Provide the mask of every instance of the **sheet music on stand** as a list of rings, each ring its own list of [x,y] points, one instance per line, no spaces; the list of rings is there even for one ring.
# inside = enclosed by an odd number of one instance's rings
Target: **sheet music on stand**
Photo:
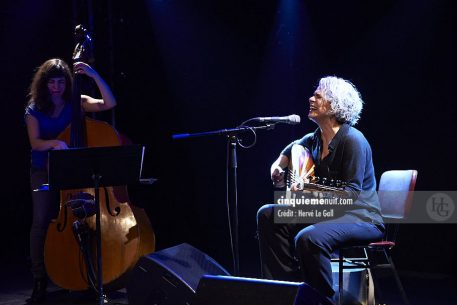
[[[137,145],[129,145],[127,146],[93,147],[89,148],[74,148],[63,150],[53,150],[49,151],[49,160],[48,181],[50,190],[59,190],[94,187],[93,175],[97,174],[101,176],[98,186],[111,186],[133,184],[138,184],[140,181],[153,179],[141,179],[145,146]]]

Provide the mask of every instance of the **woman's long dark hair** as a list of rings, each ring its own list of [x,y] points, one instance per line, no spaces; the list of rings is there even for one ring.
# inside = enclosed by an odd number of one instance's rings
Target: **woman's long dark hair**
[[[63,94],[63,99],[67,102],[71,100],[72,92],[72,74],[66,62],[60,59],[57,58],[53,59],[49,59],[40,66],[34,76],[30,88],[28,96],[29,98],[28,105],[34,103],[39,110],[46,113],[52,112],[54,107],[51,98],[47,84],[49,79],[57,77],[64,77],[66,82],[65,92]]]

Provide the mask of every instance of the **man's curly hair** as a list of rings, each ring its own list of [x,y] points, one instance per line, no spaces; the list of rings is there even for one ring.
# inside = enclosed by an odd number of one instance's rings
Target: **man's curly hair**
[[[344,79],[332,76],[328,76],[320,79],[317,90],[319,90],[324,98],[331,103],[332,112],[335,116],[338,122],[343,123],[347,123],[352,126],[358,122],[363,106],[363,101],[360,94],[353,84],[349,81]]]

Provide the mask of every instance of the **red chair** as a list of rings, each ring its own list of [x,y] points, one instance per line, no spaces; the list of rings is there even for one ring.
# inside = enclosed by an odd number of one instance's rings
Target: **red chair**
[[[381,241],[371,243],[367,245],[357,246],[340,249],[338,261],[339,269],[339,291],[338,304],[342,305],[343,301],[343,269],[360,268],[378,269],[387,268],[391,270],[400,293],[403,303],[408,305],[409,303],[392,259],[391,255],[391,251],[394,246],[398,234],[399,222],[407,217],[411,209],[412,202],[417,176],[417,170],[391,170],[383,173],[380,179],[378,194],[382,215],[386,222],[386,231],[384,237]],[[362,247],[365,257],[361,258],[345,258],[344,255],[348,250]],[[385,259],[385,263],[379,263],[377,259],[373,259],[377,253],[382,253]],[[376,283],[374,288],[376,289]]]

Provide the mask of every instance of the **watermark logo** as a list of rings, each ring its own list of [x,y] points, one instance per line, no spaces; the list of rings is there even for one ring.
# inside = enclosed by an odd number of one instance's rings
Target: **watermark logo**
[[[444,193],[436,193],[429,197],[426,203],[426,208],[427,212],[431,219],[435,220],[440,222],[448,220],[453,214],[455,209],[455,205],[453,199],[448,195]]]

